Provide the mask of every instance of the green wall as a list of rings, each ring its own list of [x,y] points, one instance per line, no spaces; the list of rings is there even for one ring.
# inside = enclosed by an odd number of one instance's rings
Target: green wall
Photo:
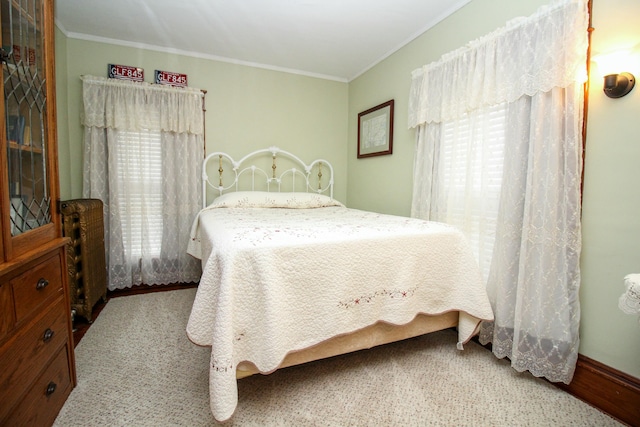
[[[349,83],[349,114],[348,203],[350,207],[408,216],[411,208],[414,147],[414,131],[408,129],[408,102],[412,71],[424,65],[437,60],[444,54],[459,48],[468,42],[495,30],[514,17],[530,15],[541,5],[546,4],[548,0],[511,1],[507,0],[474,0],[469,3],[370,70]],[[395,99],[393,155],[361,159],[357,159],[357,113],[391,99]]]
[[[145,81],[152,82],[155,69],[188,74],[189,86],[206,90],[206,152],[225,151],[234,156],[241,156],[252,150],[274,146],[294,152],[307,162],[320,157],[332,163],[335,173],[335,198],[346,203],[346,167],[347,107],[348,85],[344,83],[227,63],[148,50],[68,38],[58,30],[57,35],[57,76],[59,91],[58,102],[60,113],[58,119],[59,129],[61,168],[60,175],[62,199],[82,197],[82,129],[80,120],[82,109],[81,75],[106,76],[108,63],[137,66],[145,69]]]
[[[584,172],[582,277],[581,286],[581,340],[580,353],[640,379],[640,325],[636,316],[626,315],[617,308],[618,300],[624,290],[623,279],[627,273],[640,273],[640,191],[637,166],[640,158],[640,87],[636,87],[626,98],[613,100],[603,95],[601,77],[591,76],[592,86],[589,98],[588,123]],[[404,215],[410,215],[415,131],[407,129],[408,99],[412,70],[438,59],[442,55],[496,29],[515,17],[530,15],[549,1],[474,0],[369,71],[349,83],[348,203],[350,207]],[[594,0],[592,48],[595,52],[640,44],[640,27],[637,22],[640,11],[640,1],[630,0]],[[393,155],[357,160],[357,113],[390,99],[395,99],[395,126]]]
[[[640,155],[640,88],[638,84],[625,98],[611,99],[602,94],[603,78],[592,71],[589,100],[584,175],[583,215],[582,287],[581,294],[582,317],[581,326],[582,341],[580,351],[587,356],[634,376],[640,379],[640,325],[638,317],[625,314],[618,309],[618,300],[623,291],[623,277],[630,273],[640,273],[640,180],[638,174]],[[636,0],[593,0],[593,19],[592,50],[594,54],[636,45],[635,55],[640,57],[640,2]],[[636,77],[640,77],[640,69],[619,71],[633,71]]]
[[[60,167],[62,198],[81,197],[82,133],[80,124],[81,98],[80,74],[106,75],[106,63],[143,66],[149,82],[155,68],[189,74],[189,85],[207,90],[207,151],[222,150],[235,154],[274,145],[300,153],[304,159],[326,157],[336,168],[336,197],[350,207],[408,216],[410,212],[414,142],[414,131],[407,129],[407,108],[411,71],[501,26],[514,17],[530,15],[549,0],[474,0],[403,48],[348,84],[219,62],[67,38],[58,31],[56,41]],[[640,273],[640,188],[636,174],[640,150],[640,88],[636,88],[625,98],[613,100],[603,96],[601,78],[592,76],[585,161],[583,218],[581,354],[640,378],[640,326],[637,317],[623,314],[616,306],[623,289],[623,277],[628,273]],[[636,0],[606,0],[594,0],[592,47],[597,52],[640,43],[640,27],[636,26],[640,3]],[[393,155],[356,159],[357,113],[391,99],[396,100]]]

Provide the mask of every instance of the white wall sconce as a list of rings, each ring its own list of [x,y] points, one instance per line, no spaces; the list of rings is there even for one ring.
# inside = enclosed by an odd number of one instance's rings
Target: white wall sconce
[[[605,95],[611,98],[619,98],[628,94],[635,87],[635,77],[632,72],[638,72],[639,53],[637,52],[640,45],[634,48],[596,55],[592,59],[596,63],[600,74],[604,79],[604,84],[603,88]]]

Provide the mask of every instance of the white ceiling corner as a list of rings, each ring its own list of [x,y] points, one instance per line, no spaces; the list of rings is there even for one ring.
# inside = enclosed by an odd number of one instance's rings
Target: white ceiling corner
[[[56,0],[56,23],[67,37],[103,42],[236,63],[339,81],[350,81],[366,71],[467,3],[472,0],[181,0]]]

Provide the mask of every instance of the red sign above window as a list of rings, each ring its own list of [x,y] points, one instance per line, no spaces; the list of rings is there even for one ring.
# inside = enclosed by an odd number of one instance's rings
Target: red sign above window
[[[35,49],[29,47],[29,48],[25,47],[24,49],[27,53],[27,65],[32,66],[30,65],[35,65],[36,60],[35,57]],[[21,50],[21,46],[15,45],[13,45],[13,56],[16,63],[18,63],[22,58]]]
[[[185,74],[176,73],[158,70],[155,70],[155,83],[158,84],[175,86],[182,87],[187,87],[187,75]]]
[[[108,77],[111,78],[129,80],[140,82],[144,81],[144,71],[142,68],[120,65],[112,64],[108,64]]]

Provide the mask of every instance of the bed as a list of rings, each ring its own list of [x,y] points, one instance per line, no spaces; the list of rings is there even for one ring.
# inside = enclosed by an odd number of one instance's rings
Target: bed
[[[291,153],[273,147],[251,153],[237,161],[225,153],[218,152],[207,155],[202,166],[203,194],[203,208],[194,220],[188,252],[202,261],[202,274],[187,326],[187,335],[194,344],[211,347],[209,370],[209,391],[212,414],[220,422],[232,417],[238,403],[237,380],[258,373],[267,374],[281,368],[346,353],[453,327],[457,328],[459,350],[476,332],[481,320],[492,320],[493,316],[475,259],[465,238],[457,229],[445,224],[348,208],[333,198],[333,167],[326,160],[316,160],[307,164]]]

